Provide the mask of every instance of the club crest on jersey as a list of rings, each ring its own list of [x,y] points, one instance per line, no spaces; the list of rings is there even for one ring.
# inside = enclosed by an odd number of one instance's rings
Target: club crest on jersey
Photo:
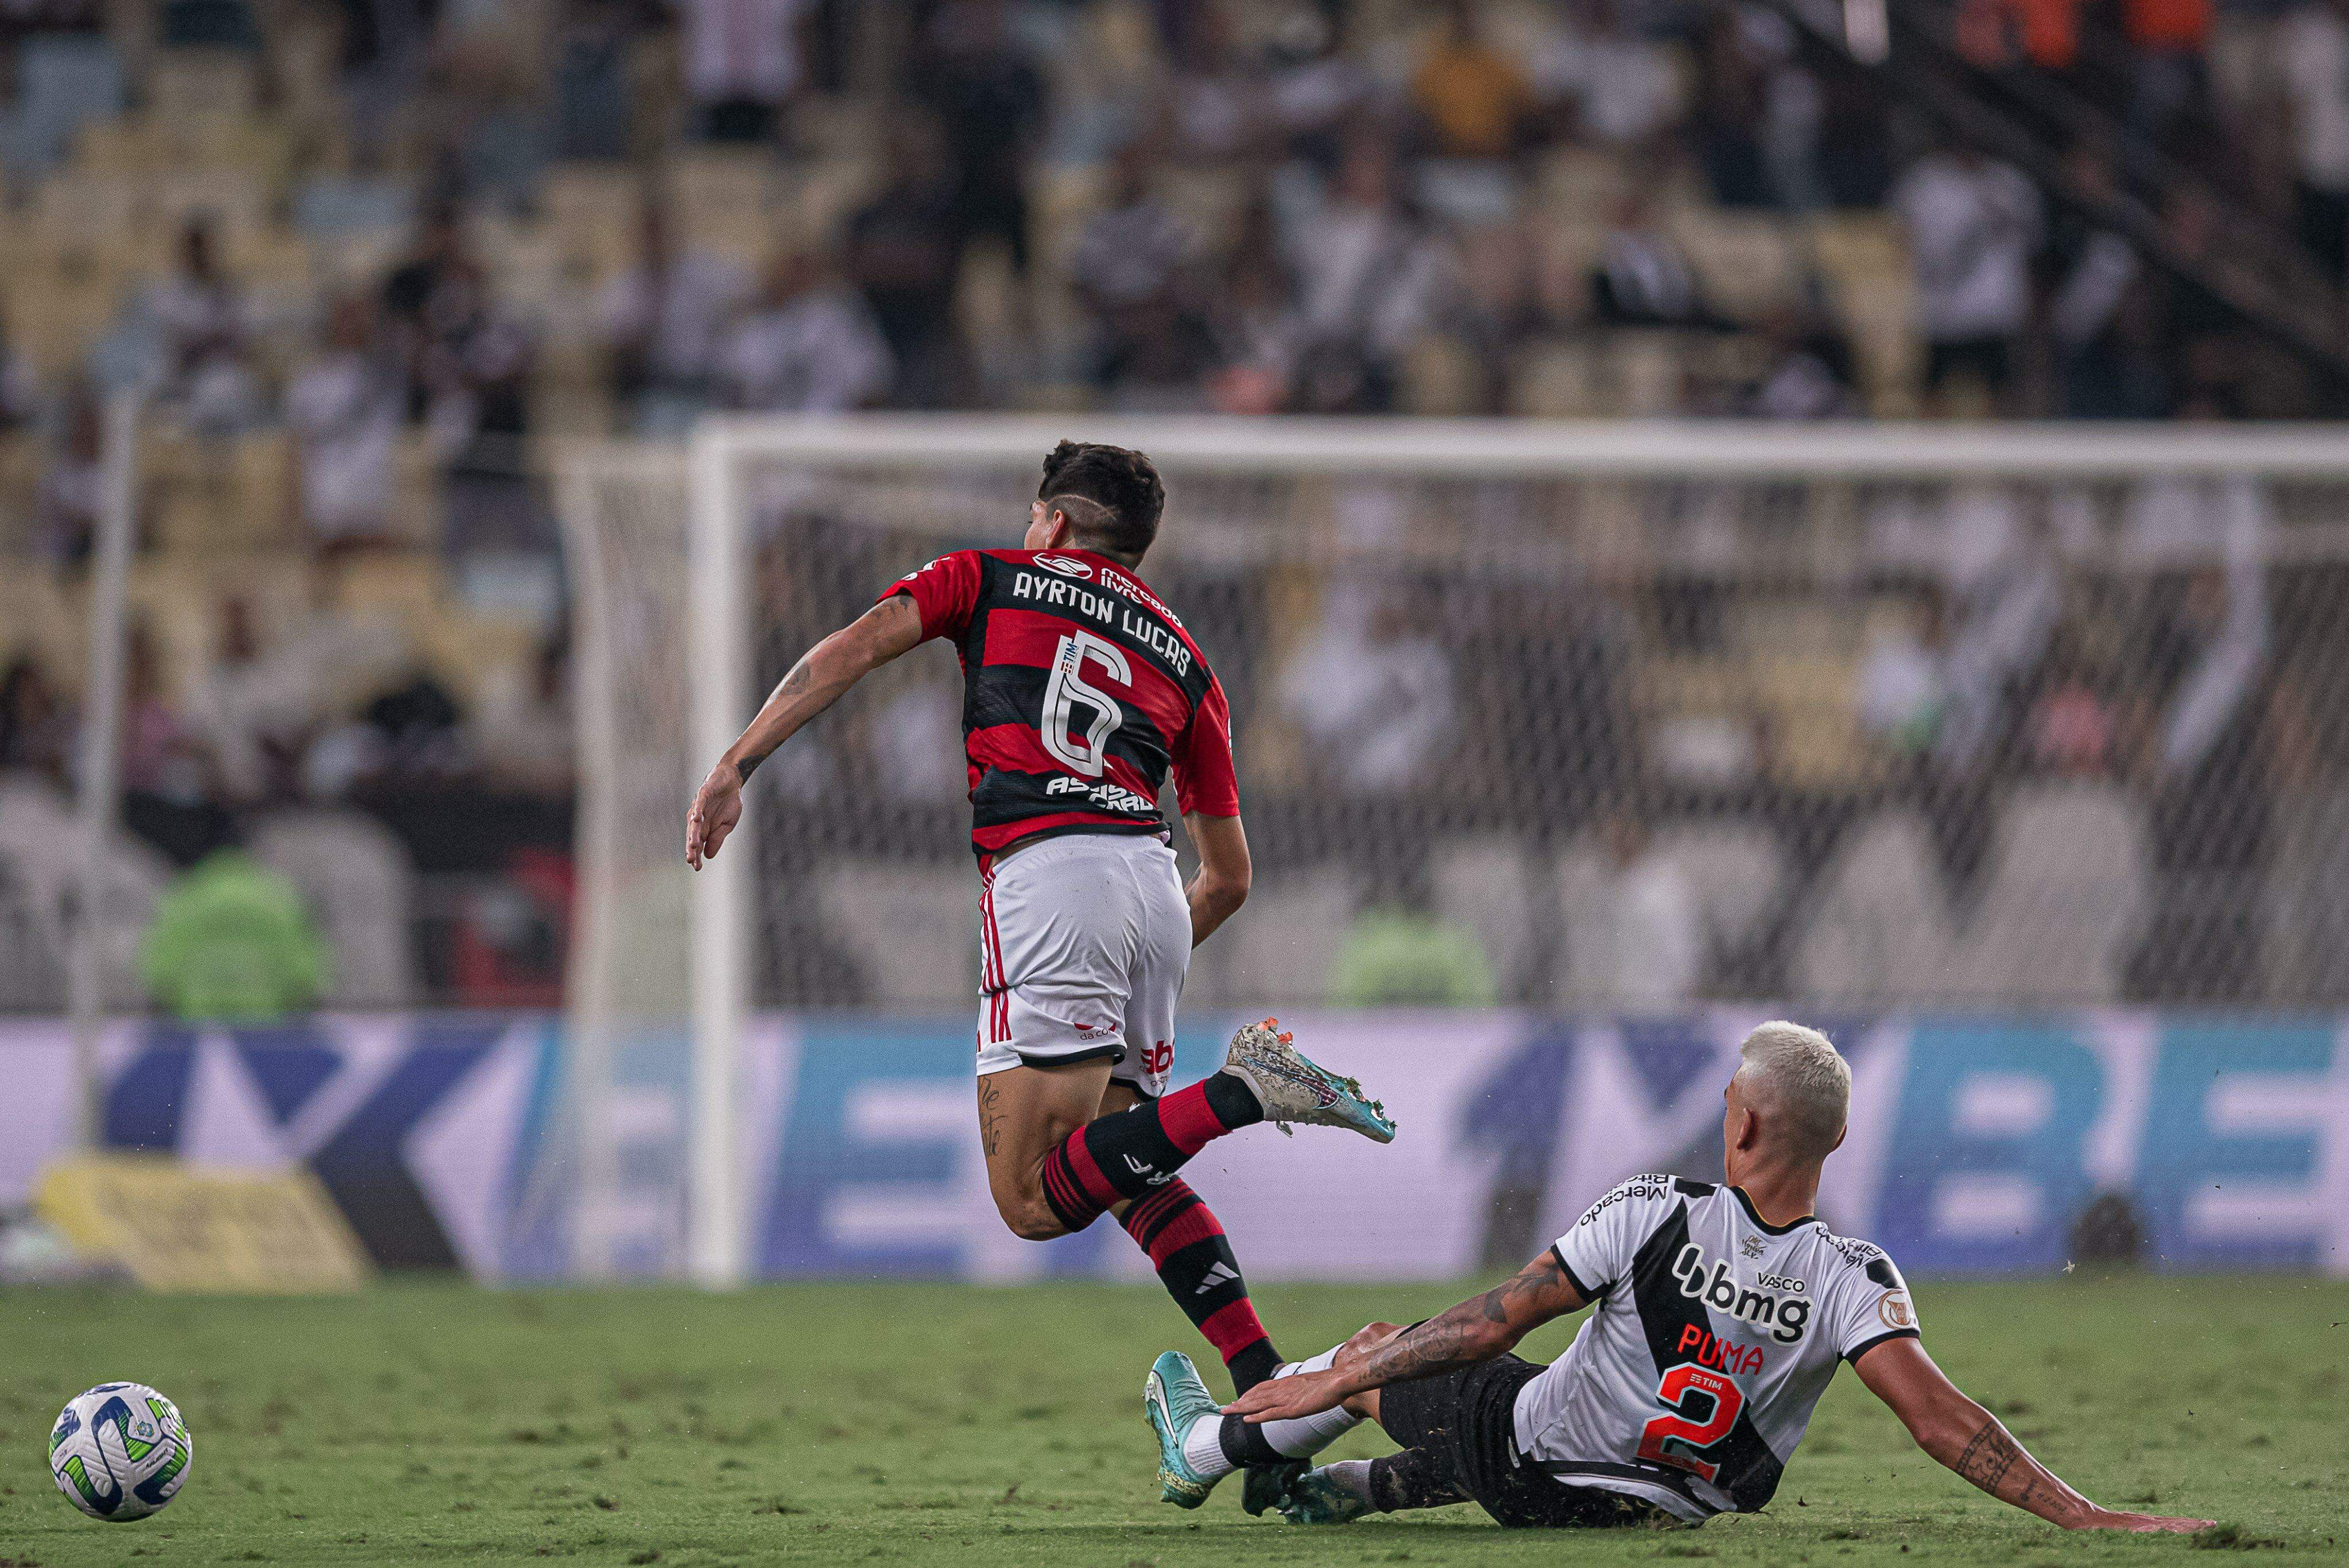
[[[1769,1329],[1775,1341],[1789,1345],[1802,1338],[1813,1310],[1807,1299],[1784,1299],[1777,1292],[1744,1286],[1733,1277],[1726,1261],[1715,1261],[1708,1272],[1704,1253],[1695,1243],[1689,1243],[1677,1254],[1672,1266],[1683,1294],[1729,1316]],[[1783,1286],[1795,1282],[1773,1277],[1772,1282]]]
[[[1093,576],[1093,568],[1090,563],[1066,556],[1050,555],[1038,555],[1032,558],[1035,565],[1069,576],[1090,578]]]

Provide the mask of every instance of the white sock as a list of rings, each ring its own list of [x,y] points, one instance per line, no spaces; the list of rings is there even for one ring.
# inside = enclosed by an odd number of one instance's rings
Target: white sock
[[[1194,1423],[1183,1438],[1182,1449],[1185,1463],[1203,1480],[1216,1480],[1229,1474],[1237,1468],[1224,1453],[1218,1438],[1223,1417],[1217,1414],[1204,1417]]]
[[[1310,1417],[1266,1422],[1257,1428],[1276,1452],[1293,1458],[1309,1457],[1351,1429],[1361,1420],[1340,1406]],[[1196,1420],[1182,1438],[1185,1461],[1203,1479],[1214,1480],[1230,1473],[1238,1467],[1225,1451],[1220,1439],[1223,1419],[1220,1415]],[[1330,1370],[1339,1352],[1338,1346],[1304,1361],[1284,1365],[1272,1375],[1274,1378]]]

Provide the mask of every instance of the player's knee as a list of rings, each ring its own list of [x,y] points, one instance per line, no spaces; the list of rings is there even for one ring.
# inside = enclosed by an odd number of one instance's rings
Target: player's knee
[[[1067,1228],[1039,1194],[998,1199],[999,1211],[1007,1226],[1016,1236],[1028,1241],[1048,1241],[1067,1233]]]
[[[1351,1350],[1366,1349],[1383,1342],[1401,1331],[1399,1325],[1383,1322],[1372,1322],[1357,1332],[1346,1344],[1345,1348]]]

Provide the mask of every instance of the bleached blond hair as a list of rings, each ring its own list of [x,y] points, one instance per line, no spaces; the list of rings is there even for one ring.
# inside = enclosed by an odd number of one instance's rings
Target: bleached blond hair
[[[1746,1036],[1740,1048],[1742,1062],[1735,1077],[1748,1101],[1778,1124],[1791,1142],[1790,1151],[1809,1158],[1822,1158],[1835,1147],[1847,1118],[1852,1080],[1848,1064],[1823,1033],[1785,1020],[1761,1023]]]

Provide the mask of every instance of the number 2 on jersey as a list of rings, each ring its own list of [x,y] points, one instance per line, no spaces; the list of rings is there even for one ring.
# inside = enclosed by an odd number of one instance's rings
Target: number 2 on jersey
[[[1118,701],[1084,680],[1083,668],[1088,660],[1101,665],[1118,684],[1131,687],[1133,677],[1125,653],[1120,647],[1091,633],[1081,631],[1060,639],[1042,706],[1040,738],[1045,750],[1054,758],[1086,777],[1100,778],[1105,772],[1107,738],[1123,722],[1123,711]],[[1081,741],[1071,733],[1071,705],[1080,701],[1094,709],[1094,717]]]
[[[1674,1411],[1647,1423],[1637,1458],[1690,1471],[1709,1482],[1716,1477],[1718,1467],[1690,1453],[1667,1451],[1665,1442],[1674,1441],[1699,1451],[1726,1438],[1744,1406],[1744,1394],[1729,1377],[1711,1368],[1686,1363],[1667,1369],[1659,1384],[1657,1398]],[[1710,1398],[1711,1413],[1701,1422],[1691,1417],[1691,1407]]]

